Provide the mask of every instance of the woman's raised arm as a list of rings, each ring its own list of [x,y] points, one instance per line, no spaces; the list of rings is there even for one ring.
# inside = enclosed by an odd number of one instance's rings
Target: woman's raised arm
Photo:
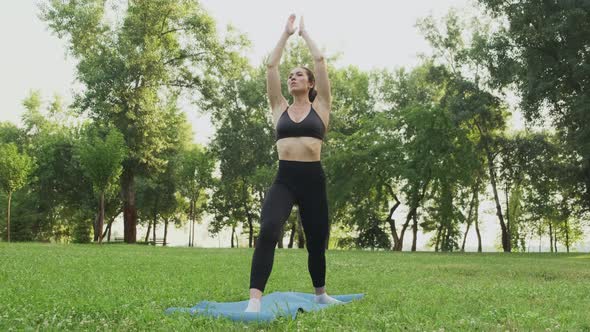
[[[316,83],[315,88],[317,91],[317,97],[318,102],[325,106],[328,111],[331,107],[331,93],[326,62],[324,56],[312,39],[310,37],[305,27],[303,17],[301,17],[300,20],[299,34],[305,41],[311,53],[314,60],[314,67]]]
[[[267,93],[271,105],[271,109],[274,110],[280,107],[287,102],[281,91],[281,84],[279,72],[279,68],[280,60],[288,38],[294,33],[296,28],[294,27],[295,15],[291,14],[288,19],[284,30],[277,44],[269,57],[267,64]]]

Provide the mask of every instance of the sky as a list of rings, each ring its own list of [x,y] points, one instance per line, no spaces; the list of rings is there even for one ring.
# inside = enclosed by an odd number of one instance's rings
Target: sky
[[[415,26],[418,19],[430,15],[441,18],[452,8],[465,15],[475,12],[471,0],[428,0],[398,1],[366,0],[362,1],[310,0],[285,1],[280,0],[204,0],[199,1],[217,22],[219,31],[224,31],[227,24],[231,24],[249,37],[253,48],[248,52],[251,63],[257,66],[274,47],[284,28],[286,20],[290,13],[305,17],[306,28],[312,38],[329,55],[340,53],[341,57],[336,66],[354,65],[362,69],[412,67],[418,63],[418,53],[430,53],[430,48]],[[31,90],[40,90],[44,99],[48,101],[55,94],[61,95],[66,102],[70,101],[75,81],[75,61],[67,56],[65,43],[48,31],[46,24],[39,19],[37,4],[41,1],[25,0],[2,0],[0,4],[0,29],[2,50],[0,54],[0,121],[10,121],[18,124],[23,110],[22,101]],[[484,250],[494,251],[498,236],[498,227],[492,207],[483,207]],[[193,109],[185,109],[193,127],[196,142],[206,144],[214,132],[207,116],[199,116]],[[200,226],[196,233],[200,236],[197,246],[228,246],[230,237],[226,234],[214,239],[206,236],[205,226]],[[172,230],[173,244],[181,245],[186,243],[185,230]],[[473,231],[466,247],[473,249],[475,244],[475,235]],[[428,237],[419,237],[418,247],[423,249]],[[521,126],[519,118],[514,116],[513,126]],[[122,233],[122,225],[115,225],[113,231]]]

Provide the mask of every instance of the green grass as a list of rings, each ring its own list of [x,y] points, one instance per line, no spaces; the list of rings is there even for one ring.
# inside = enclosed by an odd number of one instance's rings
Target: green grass
[[[12,244],[0,243],[0,330],[238,330],[356,330],[379,331],[387,330],[432,331],[479,330],[590,331],[590,254],[455,254],[373,252],[361,251],[328,251],[328,291],[332,294],[365,293],[365,298],[347,305],[333,307],[317,312],[300,314],[296,320],[281,319],[269,324],[244,324],[183,314],[165,315],[164,310],[171,306],[189,307],[202,300],[237,301],[247,299],[252,249],[200,249],[151,247],[132,245],[80,245]],[[312,291],[310,278],[307,271],[307,253],[301,249],[284,249],[276,251],[274,268],[266,291]]]

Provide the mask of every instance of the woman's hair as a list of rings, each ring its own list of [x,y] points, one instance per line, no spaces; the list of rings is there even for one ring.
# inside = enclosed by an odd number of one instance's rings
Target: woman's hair
[[[308,95],[310,102],[313,102],[317,95],[317,92],[315,88],[315,77],[312,71],[308,68],[304,66],[301,66],[302,70],[303,68],[306,73],[308,78],[308,81],[313,83],[314,85],[314,87],[310,89]]]

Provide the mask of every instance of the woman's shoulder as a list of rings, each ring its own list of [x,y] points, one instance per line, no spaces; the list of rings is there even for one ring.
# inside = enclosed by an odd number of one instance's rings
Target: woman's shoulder
[[[317,112],[326,113],[324,114],[329,114],[331,110],[331,105],[329,105],[321,101],[316,98],[312,103],[312,108]]]
[[[288,109],[289,105],[286,99],[284,103],[281,103],[274,108],[272,108],[272,115],[273,123],[276,125],[281,115]]]
[[[315,99],[313,103],[312,101],[312,108],[315,112],[320,118],[324,124],[324,125],[327,129],[329,123],[330,111],[329,107],[325,105],[321,105],[323,104],[315,101]]]

